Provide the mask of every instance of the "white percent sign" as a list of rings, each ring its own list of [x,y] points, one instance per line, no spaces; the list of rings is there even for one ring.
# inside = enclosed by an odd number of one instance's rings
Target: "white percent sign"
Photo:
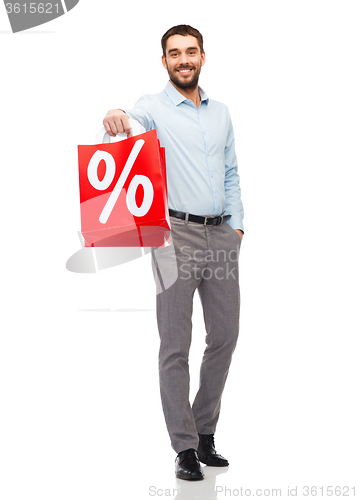
[[[145,215],[151,207],[154,195],[154,188],[149,178],[142,175],[135,175],[132,180],[127,191],[126,202],[128,209],[134,216],[141,217]],[[116,164],[112,155],[105,151],[98,150],[93,155],[88,165],[87,173],[89,181],[96,190],[106,190],[110,185],[114,178],[116,170]],[[102,224],[106,223],[111,213],[136,159],[145,142],[141,139],[136,141],[132,149],[121,174],[102,211],[99,220]],[[144,192],[143,200],[141,205],[137,206],[135,198],[137,188],[140,184],[143,186]],[[99,164],[103,159],[106,164],[106,172],[101,182],[98,177],[98,168]]]

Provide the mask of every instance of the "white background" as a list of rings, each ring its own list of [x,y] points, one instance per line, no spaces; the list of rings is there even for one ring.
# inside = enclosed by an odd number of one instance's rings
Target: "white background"
[[[357,1],[232,1],[179,3],[153,0],[132,2],[81,0],[77,7],[59,19],[25,32],[12,35],[4,7],[0,6],[1,96],[1,301],[0,402],[1,498],[6,500],[151,498],[150,491],[164,494],[166,489],[178,488],[177,498],[215,498],[214,488],[227,487],[216,498],[233,497],[240,488],[281,488],[285,498],[288,485],[302,498],[304,486],[350,486],[358,486],[358,226],[359,6]],[[234,126],[245,213],[245,233],[240,256],[242,305],[240,337],[225,390],[216,437],[217,450],[230,460],[229,471],[216,477],[217,471],[208,468],[206,480],[195,484],[174,480],[174,452],[170,446],[159,397],[157,367],[158,337],[155,314],[155,295],[149,256],[96,274],[77,274],[66,271],[66,260],[80,248],[77,232],[80,228],[77,162],[77,144],[92,143],[108,109],[133,105],[140,95],[162,91],[168,78],[161,64],[160,38],[169,27],[185,22],[202,31],[207,59],[199,82],[210,96],[229,105]],[[196,297],[191,358],[191,399],[198,386],[198,370],[205,334],[200,303]]]

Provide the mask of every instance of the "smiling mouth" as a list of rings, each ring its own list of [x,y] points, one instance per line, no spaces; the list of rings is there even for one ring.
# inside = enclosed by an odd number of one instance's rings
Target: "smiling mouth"
[[[181,75],[187,75],[191,73],[193,69],[191,68],[182,69],[184,68],[177,70]]]

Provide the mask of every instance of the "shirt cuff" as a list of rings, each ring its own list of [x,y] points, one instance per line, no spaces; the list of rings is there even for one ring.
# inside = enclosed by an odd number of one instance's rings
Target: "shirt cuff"
[[[234,229],[238,229],[242,231],[244,235],[243,221],[240,215],[238,214],[236,215],[232,215],[231,218],[226,222]]]

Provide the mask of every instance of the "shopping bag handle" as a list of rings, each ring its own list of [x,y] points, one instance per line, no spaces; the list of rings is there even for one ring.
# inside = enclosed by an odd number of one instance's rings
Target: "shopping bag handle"
[[[123,140],[127,138],[127,134],[125,133],[121,134],[117,134],[116,137],[111,137],[106,131],[105,127],[103,127],[96,133],[96,144],[104,143],[117,142],[120,140]],[[129,118],[131,129],[132,137],[146,132],[146,129],[136,120]]]

